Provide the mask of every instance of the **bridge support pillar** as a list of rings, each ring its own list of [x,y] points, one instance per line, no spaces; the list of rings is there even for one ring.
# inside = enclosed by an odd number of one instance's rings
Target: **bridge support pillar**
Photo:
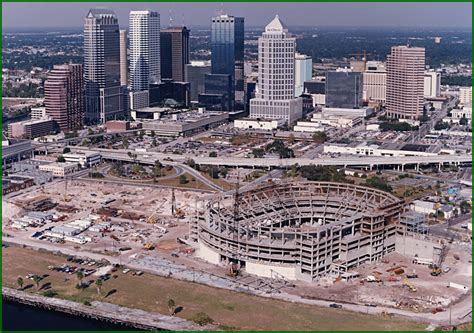
[[[420,164],[418,163],[417,162],[415,169],[417,171],[419,171]]]
[[[438,170],[441,171],[442,167],[442,163],[440,162],[438,165]]]
[[[405,165],[406,164],[402,164],[401,166],[401,170],[403,173]]]

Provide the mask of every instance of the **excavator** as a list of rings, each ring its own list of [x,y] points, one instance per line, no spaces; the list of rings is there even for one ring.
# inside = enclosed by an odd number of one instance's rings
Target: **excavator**
[[[404,286],[408,287],[411,292],[415,292],[417,291],[416,287],[411,284],[408,280],[409,279],[405,277],[403,281],[403,286]]]
[[[229,271],[227,273],[228,276],[232,277],[236,277],[238,276],[240,272],[239,267],[237,263],[231,263],[230,268],[229,266]]]

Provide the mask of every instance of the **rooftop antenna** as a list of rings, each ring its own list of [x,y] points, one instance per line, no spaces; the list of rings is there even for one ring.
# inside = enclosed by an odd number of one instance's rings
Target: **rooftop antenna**
[[[182,14],[182,27],[185,27],[185,23],[184,12]]]
[[[219,14],[222,15],[224,14],[224,4],[225,3],[221,2],[221,8]]]
[[[172,15],[172,11],[170,8],[169,13],[169,26],[171,29],[172,25],[172,20],[173,22]]]

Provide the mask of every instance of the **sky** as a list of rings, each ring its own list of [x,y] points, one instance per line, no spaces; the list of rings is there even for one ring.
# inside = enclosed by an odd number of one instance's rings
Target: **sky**
[[[98,7],[111,8],[118,15],[120,27],[125,29],[128,25],[128,14],[130,10],[148,9],[158,11],[161,16],[161,26],[169,26],[170,10],[174,25],[185,25],[189,27],[198,26],[209,26],[209,18],[223,11],[230,15],[245,17],[245,25],[259,27],[266,25],[277,13],[288,26],[309,26],[322,27],[326,26],[379,27],[451,27],[468,28],[472,27],[472,3],[455,3],[451,2],[433,3],[293,3],[264,2],[242,3],[219,2],[191,3],[153,2],[149,3],[137,2],[96,2],[78,3],[56,2],[8,3],[2,2],[2,28],[43,27],[81,27],[89,8]]]

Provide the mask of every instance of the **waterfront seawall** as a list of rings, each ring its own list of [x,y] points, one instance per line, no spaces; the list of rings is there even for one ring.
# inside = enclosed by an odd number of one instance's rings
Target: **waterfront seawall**
[[[5,287],[2,287],[2,299],[29,305],[74,315],[111,323],[124,325],[132,328],[144,330],[215,330],[216,326],[200,326],[190,321],[177,317],[168,316],[136,309],[124,307],[109,303],[93,301],[90,306],[75,302],[56,298],[47,297]]]

